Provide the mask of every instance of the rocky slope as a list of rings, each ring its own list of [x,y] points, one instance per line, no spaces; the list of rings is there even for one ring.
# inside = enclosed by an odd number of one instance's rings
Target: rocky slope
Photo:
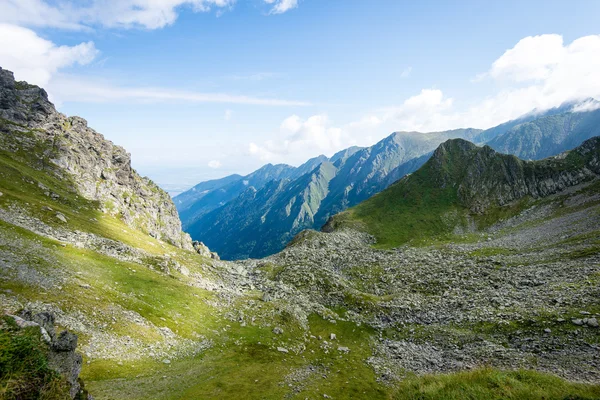
[[[16,82],[11,72],[0,68],[0,148],[5,153],[12,153],[12,157],[25,161],[35,169],[69,181],[76,192],[87,199],[97,201],[103,211],[119,217],[128,225],[158,239],[164,240],[181,247],[191,249],[191,239],[181,231],[181,224],[176,210],[169,196],[151,181],[138,175],[131,167],[131,157],[123,148],[115,145],[89,127],[84,119],[77,117],[68,117],[56,111],[43,89],[25,82]],[[47,189],[47,196],[51,197],[56,194]]]

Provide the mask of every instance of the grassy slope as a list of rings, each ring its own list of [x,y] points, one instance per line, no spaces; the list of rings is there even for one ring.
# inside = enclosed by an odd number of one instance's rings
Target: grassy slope
[[[443,240],[462,240],[455,233],[455,227],[469,229],[470,224],[478,229],[487,227],[501,220],[515,215],[532,205],[543,203],[544,199],[535,201],[529,197],[525,197],[509,205],[492,207],[480,215],[470,213],[468,208],[460,202],[458,194],[458,186],[468,175],[467,167],[482,149],[474,147],[464,152],[450,149],[438,165],[432,159],[417,171],[394,184],[384,191],[333,218],[333,227],[351,227],[367,231],[375,236],[377,240],[376,247],[389,248],[407,243],[415,245]],[[584,162],[580,155],[572,152],[562,161],[543,160],[535,162],[519,162],[526,177],[537,172],[543,174],[551,168],[563,169],[580,167]],[[497,157],[491,161],[482,177],[491,181],[490,174],[505,174],[503,162]],[[509,159],[513,156],[498,155]],[[455,146],[454,140],[448,145]]]
[[[0,321],[0,399],[15,399],[66,400],[70,399],[68,383],[61,376],[49,368],[47,357],[48,347],[42,339],[40,329],[32,327],[20,329],[12,318],[3,315]]]
[[[63,276],[65,272],[69,278],[58,286],[41,287],[13,276],[0,280],[0,293],[9,293],[24,303],[37,301],[56,305],[68,313],[80,312],[93,318],[96,324],[105,324],[108,333],[137,340],[150,345],[160,339],[154,330],[145,328],[126,319],[110,320],[110,308],[115,305],[135,312],[156,325],[169,328],[183,338],[192,339],[202,335],[214,343],[214,347],[198,356],[175,360],[170,365],[150,358],[119,362],[109,359],[96,359],[84,364],[82,377],[96,398],[149,398],[235,398],[246,392],[249,398],[280,398],[293,390],[287,386],[279,384],[291,370],[312,364],[325,365],[332,371],[328,379],[309,380],[303,392],[321,396],[320,390],[338,391],[344,386],[351,393],[363,392],[374,398],[384,398],[383,389],[375,381],[374,373],[362,362],[370,353],[367,333],[362,329],[331,324],[317,316],[310,317],[312,333],[326,337],[332,332],[353,341],[339,343],[352,349],[351,353],[341,359],[336,349],[326,355],[316,342],[308,345],[302,355],[284,354],[273,349],[278,346],[298,345],[296,337],[304,334],[294,321],[283,320],[276,314],[267,323],[284,327],[285,335],[277,336],[272,333],[272,327],[244,326],[223,317],[223,312],[211,304],[218,301],[216,293],[189,286],[187,278],[177,273],[173,277],[162,274],[146,266],[117,260],[90,250],[67,246],[5,222],[0,222],[0,237],[11,239],[2,241],[0,250],[19,256],[17,260],[43,276]],[[13,154],[5,152],[0,154],[0,207],[7,209],[16,205],[50,226],[81,230],[126,243],[158,256],[167,254],[191,270],[210,277],[203,264],[210,261],[156,240],[130,228],[120,221],[98,211],[98,204],[83,199],[70,189],[70,183],[30,166],[34,161],[26,154]],[[269,303],[262,306],[261,314],[270,316],[278,305]],[[79,332],[81,346],[85,346],[91,338]],[[64,213],[68,221],[66,225],[56,218],[56,212]],[[57,201],[45,195],[46,188],[60,196]],[[255,294],[249,293],[246,301],[253,299]]]
[[[591,386],[566,382],[551,375],[528,371],[500,371],[487,368],[477,370],[445,375],[431,375],[418,378],[412,377],[402,382],[397,390],[394,399],[399,400],[464,400],[478,399],[495,400],[563,400],[570,399],[591,400],[600,398],[600,386]]]

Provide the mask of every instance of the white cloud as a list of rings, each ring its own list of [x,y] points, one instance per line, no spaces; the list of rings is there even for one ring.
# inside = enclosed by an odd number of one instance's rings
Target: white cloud
[[[281,14],[286,12],[292,9],[297,8],[298,4],[298,0],[264,0],[265,3],[270,4],[274,4],[270,11],[270,14]]]
[[[98,102],[135,102],[139,103],[148,102],[176,102],[180,101],[202,103],[238,104],[264,106],[309,106],[309,102],[271,98],[266,98],[242,95],[222,93],[210,93],[186,91],[168,88],[152,87],[126,87],[113,85],[109,82],[91,80],[69,75],[58,75],[47,87],[57,101]]]
[[[493,78],[508,78],[516,81],[543,80],[548,78],[551,74],[553,69],[563,61],[566,55],[567,50],[563,45],[562,35],[550,34],[523,38],[513,48],[508,50],[499,58],[494,62],[489,73]]]
[[[186,7],[195,12],[207,12],[214,8],[222,11],[233,6],[236,0],[93,0],[78,2],[51,2],[44,0],[0,0],[0,22],[39,27],[53,27],[71,29],[80,29],[97,25],[114,28],[132,28],[139,27],[149,29],[161,28],[175,22],[181,9]]]
[[[15,72],[17,79],[42,86],[47,85],[55,74],[62,68],[68,67],[77,64],[84,65],[90,63],[99,53],[92,42],[81,43],[75,46],[58,46],[51,42],[40,37],[34,32],[29,29],[7,24],[0,24],[0,65],[4,68]]]
[[[290,116],[283,121],[280,127],[280,133],[283,137],[277,140],[267,140],[261,145],[257,144],[253,142],[249,144],[248,151],[249,154],[258,158],[263,161],[280,161],[287,160],[287,162],[300,161],[308,154],[330,153],[346,145],[351,145],[343,135],[342,129],[332,126],[329,119],[325,114],[311,116],[305,120],[296,115]]]
[[[397,105],[371,111],[354,121],[338,127],[332,125],[324,115],[316,115],[305,120],[294,114],[281,123],[279,138],[265,141],[262,145],[251,143],[248,153],[265,161],[286,161],[291,158],[300,161],[322,152],[328,154],[354,144],[370,145],[378,139],[398,130],[428,132],[467,127],[488,128],[518,117],[535,109],[539,111],[559,106],[564,102],[589,98],[600,99],[600,35],[582,37],[569,44],[564,44],[561,35],[543,35],[524,38],[494,61],[488,71],[480,75],[476,81],[492,80],[497,90],[486,97],[474,100],[463,107],[457,108],[454,99],[446,95],[439,88],[425,89]],[[600,103],[591,101],[579,106],[575,111],[598,109]]]
[[[402,78],[407,78],[411,75],[412,71],[412,67],[410,66],[408,67],[405,68],[405,69],[401,71],[400,76]]]
[[[220,161],[216,160],[212,160],[207,163],[208,167],[209,167],[213,169],[217,169],[221,167],[222,165],[222,163]]]
[[[60,46],[40,37],[30,29],[7,24],[0,24],[0,66],[15,73],[16,79],[42,86],[48,91],[53,101],[59,104],[69,101],[90,102],[173,102],[182,101],[202,103],[240,104],[266,106],[308,106],[308,102],[221,93],[192,92],[167,88],[141,87],[126,87],[116,86],[107,82],[60,73],[62,69],[76,65],[86,65],[93,61],[99,52],[91,41],[72,46]],[[224,118],[231,118],[232,113],[229,109]]]
[[[488,71],[475,77],[474,84],[486,80],[492,80],[497,90],[484,98],[473,100],[469,106],[466,98],[462,101],[468,105],[458,110],[452,98],[447,98],[440,89],[423,89],[421,93],[406,100],[401,105],[373,111],[359,121],[351,123],[346,127],[359,127],[367,132],[378,132],[380,136],[393,130],[407,130],[428,131],[452,129],[462,127],[487,128],[518,117],[535,109],[543,110],[559,106],[564,102],[589,98],[600,99],[600,35],[583,36],[569,44],[564,44],[561,35],[540,35],[524,38],[494,61]],[[596,107],[595,102],[585,107]]]

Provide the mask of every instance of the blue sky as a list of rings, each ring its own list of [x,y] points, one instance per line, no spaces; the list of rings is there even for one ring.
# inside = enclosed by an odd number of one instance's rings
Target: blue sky
[[[14,71],[17,77],[45,86],[61,112],[86,118],[91,126],[132,153],[135,168],[162,184],[184,186],[233,173],[247,173],[267,162],[297,164],[320,153],[329,154],[354,144],[369,145],[397,130],[429,131],[471,126],[484,129],[536,108],[548,108],[574,98],[600,95],[600,41],[597,17],[600,13],[599,1],[514,1],[490,2],[315,0],[99,0],[60,2],[40,0],[0,0],[0,66]]]

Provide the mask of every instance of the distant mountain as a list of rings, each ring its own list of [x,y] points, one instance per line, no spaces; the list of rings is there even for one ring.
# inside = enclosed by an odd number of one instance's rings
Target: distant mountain
[[[322,156],[310,160],[299,168],[288,167],[284,173],[270,175],[272,182],[259,171],[253,173],[262,177],[258,185],[244,177],[248,184],[231,183],[231,188],[224,187],[209,193],[185,210],[179,205],[183,226],[194,239],[203,241],[227,259],[254,258],[266,256],[281,250],[296,233],[306,228],[318,229],[332,216],[367,199],[383,190],[407,174],[414,172],[427,162],[438,145],[449,139],[459,138],[481,144],[486,141],[497,151],[516,155],[525,159],[538,159],[554,155],[575,147],[590,137],[600,134],[600,111],[595,100],[589,99],[582,102],[571,102],[543,112],[533,111],[519,118],[486,130],[464,129],[430,133],[410,132],[396,132],[370,147],[345,149],[328,159]]]
[[[461,139],[449,140],[438,147],[431,158],[420,169],[364,202],[330,219],[322,229],[329,232],[345,228],[354,228],[367,231],[375,236],[379,247],[391,247],[410,242],[416,242],[467,230],[476,230],[496,221],[500,218],[517,214],[522,209],[519,201],[540,199],[562,191],[569,187],[597,179],[600,175],[600,136],[588,140],[575,149],[563,155],[536,161],[524,161],[512,155],[498,153],[488,146],[480,147]]]
[[[599,102],[593,99],[586,99],[584,100],[566,102],[557,107],[545,110],[538,110],[536,109],[520,117],[501,124],[497,126],[490,128],[471,138],[466,138],[474,143],[479,144],[487,143],[496,138],[508,132],[517,126],[537,119],[570,112],[577,109],[594,108],[589,106]]]
[[[180,211],[184,226],[194,239],[201,240],[220,254],[225,259],[255,258],[271,254],[281,249],[300,231],[307,228],[319,228],[332,215],[364,200],[387,187],[391,183],[390,176],[397,178],[415,170],[426,161],[425,155],[432,152],[443,141],[453,137],[473,137],[482,131],[474,129],[456,130],[423,134],[416,132],[396,132],[373,146],[366,148],[352,147],[336,154],[326,161],[322,158],[312,159],[304,165],[275,180],[259,186],[249,184],[244,192],[221,207],[214,207],[191,222],[185,218],[187,211]],[[206,195],[193,208],[205,207],[210,195]],[[298,174],[312,164],[314,168],[307,173]]]
[[[186,210],[192,206],[207,194],[231,183],[242,179],[242,175],[234,174],[223,178],[202,182],[190,189],[178,195],[174,201],[177,205],[178,210]]]
[[[489,146],[500,152],[512,154],[524,159],[541,159],[574,148],[589,138],[600,135],[600,109],[590,111],[574,112],[570,110],[563,113],[544,116],[537,119],[519,124],[513,127],[505,133],[488,142]]]

